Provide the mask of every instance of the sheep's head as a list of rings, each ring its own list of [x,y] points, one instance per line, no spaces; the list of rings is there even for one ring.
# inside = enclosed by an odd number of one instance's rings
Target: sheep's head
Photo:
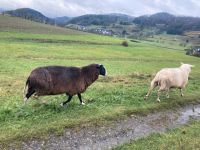
[[[191,68],[195,67],[193,66],[195,65],[181,63],[181,67],[180,68],[188,72],[189,74],[191,72]]]
[[[105,76],[106,76],[106,71],[105,67],[101,64],[99,65],[98,65],[97,69],[99,70],[99,74]]]

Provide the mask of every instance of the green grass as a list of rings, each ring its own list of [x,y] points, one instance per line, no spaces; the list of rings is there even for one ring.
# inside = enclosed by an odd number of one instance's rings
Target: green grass
[[[193,124],[186,125],[177,129],[169,130],[168,132],[160,134],[153,134],[145,138],[140,139],[136,141],[133,141],[122,146],[115,148],[115,150],[199,150],[200,148],[200,133],[199,135],[200,127],[200,122],[198,121],[196,122],[191,123]]]
[[[20,18],[15,17],[11,17],[8,15],[4,15],[0,14],[0,31],[9,32],[18,32],[35,33],[53,34],[63,34],[61,35],[70,34],[84,34],[83,32],[75,31],[70,29],[66,29],[58,27],[55,27],[50,25],[38,23],[33,21],[27,20]]]
[[[133,113],[147,113],[154,110],[165,109],[198,101],[200,96],[200,62],[198,58],[185,55],[184,50],[177,51],[151,46],[144,42],[138,43],[129,42],[129,47],[125,47],[121,46],[122,39],[115,38],[90,34],[73,34],[73,30],[66,31],[66,35],[59,34],[57,28],[50,33],[37,33],[31,30],[29,34],[25,31],[17,33],[18,29],[6,33],[4,29],[0,33],[0,103],[0,145],[3,146],[13,141],[19,141],[49,136],[47,135],[53,132],[61,134],[64,129],[85,124],[95,125],[104,123],[108,121],[124,117]],[[104,64],[108,71],[108,78],[100,77],[98,81],[93,84],[83,95],[86,105],[81,107],[76,96],[66,108],[62,108],[58,105],[66,99],[66,95],[51,96],[41,97],[39,101],[31,99],[25,107],[23,104],[22,92],[26,80],[31,71],[38,66],[53,65],[80,66],[86,65],[92,63],[99,63]],[[175,89],[170,93],[171,99],[165,99],[164,94],[161,98],[161,103],[156,103],[156,94],[155,91],[147,102],[143,98],[147,91],[148,87],[153,75],[159,70],[164,67],[178,67],[181,62],[190,63],[196,66],[193,70],[191,76],[188,86],[185,90],[185,97],[181,98]],[[47,104],[41,102],[46,100]]]
[[[184,36],[178,35],[173,35],[163,34],[155,35],[152,37],[147,38],[145,41],[148,44],[153,45],[159,47],[165,47],[174,50],[181,50],[185,49],[186,50],[192,48],[190,47],[198,46],[200,43],[199,37],[197,33],[199,32],[197,30],[196,32],[190,31],[192,32],[185,33],[185,35]],[[195,34],[192,34],[193,33]]]
[[[147,38],[145,41],[147,44],[153,45],[159,47],[164,47],[168,48],[172,50],[181,50],[186,49],[190,47],[194,44],[193,41],[193,39],[189,39],[188,44],[186,41],[188,38],[186,36],[174,35],[162,34],[158,34],[160,35],[155,35],[152,37]]]

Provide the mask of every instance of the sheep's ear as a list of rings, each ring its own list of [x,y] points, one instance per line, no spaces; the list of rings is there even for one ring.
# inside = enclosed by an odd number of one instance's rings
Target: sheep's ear
[[[101,68],[103,65],[102,64],[98,64],[97,68]]]

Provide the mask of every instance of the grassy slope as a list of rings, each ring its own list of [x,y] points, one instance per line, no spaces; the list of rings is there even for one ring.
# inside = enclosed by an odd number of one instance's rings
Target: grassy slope
[[[50,25],[43,24],[20,18],[15,17],[11,17],[7,15],[1,15],[0,13],[0,31],[13,32],[20,32],[37,33],[55,34],[84,34],[81,32],[76,31],[69,29],[64,29],[59,27],[55,27]]]
[[[198,100],[200,96],[200,63],[198,58],[186,56],[183,51],[174,51],[163,48],[156,48],[145,43],[130,43],[130,47],[122,47],[120,39],[90,34],[72,34],[72,30],[66,30],[67,35],[57,35],[57,29],[50,34],[40,34],[20,32],[16,28],[15,32],[0,32],[0,83],[0,124],[0,140],[2,145],[13,140],[24,140],[29,138],[45,136],[52,132],[62,133],[63,129],[67,127],[77,126],[86,123],[96,124],[130,114],[135,112],[140,113],[147,113],[148,111],[171,107]],[[65,95],[41,97],[40,100],[49,102],[47,104],[43,104],[35,100],[31,99],[27,106],[23,106],[22,93],[25,81],[31,70],[38,66],[51,65],[70,65],[82,66],[92,63],[101,63],[105,65],[108,71],[109,78],[101,78],[88,89],[83,95],[87,105],[81,107],[76,96],[67,108],[60,108],[59,103],[66,99]],[[155,103],[156,96],[155,91],[148,102],[143,99],[153,74],[161,68],[166,67],[175,67],[179,66],[180,62],[190,63],[196,65],[191,75],[190,83],[185,91],[186,96],[182,99],[175,90],[171,92],[171,98],[167,100],[162,96],[161,103]],[[45,42],[48,39],[52,40]]]
[[[160,150],[199,150],[200,148],[200,133],[199,135],[200,127],[200,122],[193,122],[192,124],[184,126],[180,128],[174,130],[170,130],[166,133],[160,134],[153,134],[150,136],[146,138],[139,139],[138,141],[133,141],[117,148],[115,150]]]

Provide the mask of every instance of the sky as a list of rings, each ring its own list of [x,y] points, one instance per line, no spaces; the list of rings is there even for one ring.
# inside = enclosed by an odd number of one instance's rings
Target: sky
[[[158,12],[167,12],[175,15],[188,16],[200,17],[200,0],[0,0],[0,9],[9,10],[20,8],[31,8],[41,12],[45,15],[49,17],[55,17],[66,16],[73,17],[82,15],[87,14],[97,14],[118,13],[122,13],[137,17],[137,16],[157,13]]]

